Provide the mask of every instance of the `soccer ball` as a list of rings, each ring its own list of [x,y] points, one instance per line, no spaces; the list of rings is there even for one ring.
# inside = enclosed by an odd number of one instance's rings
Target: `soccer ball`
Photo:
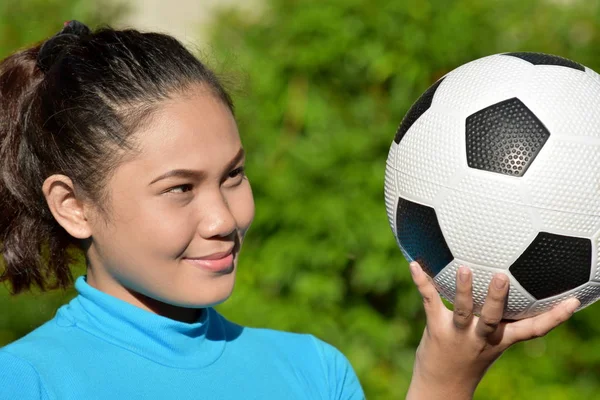
[[[581,302],[580,310],[600,298],[600,75],[578,63],[561,57],[539,53],[520,52],[497,54],[472,61],[453,70],[433,84],[412,106],[402,121],[390,149],[385,172],[385,205],[392,231],[405,257],[418,262],[433,280],[440,294],[450,301],[454,300],[456,272],[460,265],[468,266],[473,272],[473,297],[475,313],[480,312],[493,274],[501,271],[509,277],[510,287],[504,318],[519,319],[539,314],[569,297],[577,297]]]

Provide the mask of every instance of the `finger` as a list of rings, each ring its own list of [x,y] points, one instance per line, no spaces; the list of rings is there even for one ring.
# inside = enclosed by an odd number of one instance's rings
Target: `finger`
[[[553,329],[570,318],[580,305],[580,301],[575,298],[571,298],[556,306],[549,311],[541,314],[534,317],[528,318],[514,322],[508,324],[503,342],[508,346],[518,342],[544,336]]]
[[[472,279],[472,274],[469,268],[464,266],[460,266],[457,273],[456,282],[456,295],[454,301],[453,321],[455,326],[460,329],[468,328],[471,324],[473,319]]]
[[[410,263],[410,269],[413,280],[422,297],[422,298],[428,322],[432,318],[436,318],[445,306],[444,306],[436,289],[428,275],[424,272],[418,263],[414,261]]]
[[[476,326],[476,333],[478,336],[486,338],[496,330],[503,316],[504,308],[509,287],[509,279],[505,274],[499,273],[494,275],[488,289],[488,293],[479,319]]]

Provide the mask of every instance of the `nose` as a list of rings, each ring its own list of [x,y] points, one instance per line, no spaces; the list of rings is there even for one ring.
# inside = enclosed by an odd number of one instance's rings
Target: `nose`
[[[217,192],[204,199],[200,205],[202,216],[198,229],[200,235],[204,238],[226,237],[231,235],[237,229],[237,223],[226,199],[221,192]]]

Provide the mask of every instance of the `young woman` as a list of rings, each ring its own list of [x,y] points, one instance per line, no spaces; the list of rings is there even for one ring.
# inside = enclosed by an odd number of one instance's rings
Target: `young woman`
[[[234,286],[239,250],[255,213],[250,185],[244,174],[244,153],[233,114],[233,102],[213,74],[175,39],[162,34],[102,29],[94,32],[74,20],[46,42],[12,55],[0,63],[0,156],[2,176],[0,183],[0,239],[5,265],[1,279],[10,283],[16,294],[33,286],[70,285],[69,265],[73,248],[84,252],[88,273],[74,282],[79,295],[60,309],[51,321],[0,350],[0,399],[345,399],[365,398],[352,367],[338,350],[312,336],[243,327],[225,319],[211,307],[228,299]],[[419,347],[408,399],[469,399],[489,365],[511,344],[544,334],[571,316],[578,303],[575,299],[535,318],[512,323],[500,321],[508,287],[506,276],[495,276],[480,318],[472,315],[471,274],[467,268],[459,269],[455,312],[447,311],[430,281],[416,263],[410,267],[427,312],[427,326]]]

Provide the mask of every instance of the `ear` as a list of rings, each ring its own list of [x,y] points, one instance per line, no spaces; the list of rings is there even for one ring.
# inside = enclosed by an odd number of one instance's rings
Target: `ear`
[[[70,178],[64,175],[54,174],[46,179],[42,187],[43,192],[50,210],[57,222],[72,236],[78,239],[85,239],[90,237],[92,233],[90,222],[86,216],[88,209],[82,201],[76,197],[73,183]]]

